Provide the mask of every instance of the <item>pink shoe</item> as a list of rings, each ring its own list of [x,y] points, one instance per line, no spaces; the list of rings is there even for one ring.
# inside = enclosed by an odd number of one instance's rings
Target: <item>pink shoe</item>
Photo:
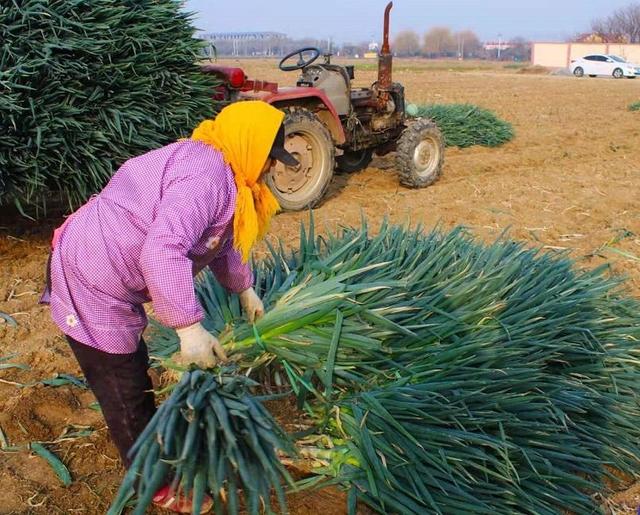
[[[152,501],[155,506],[168,510],[175,513],[190,514],[192,510],[192,494],[186,496],[180,492],[173,492],[168,484],[167,485],[158,490],[154,496]],[[209,495],[205,495],[200,514],[205,514],[211,511],[213,507],[213,500]]]

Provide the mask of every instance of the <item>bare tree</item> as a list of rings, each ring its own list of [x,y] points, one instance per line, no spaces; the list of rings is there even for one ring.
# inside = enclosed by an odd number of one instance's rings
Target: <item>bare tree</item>
[[[432,57],[454,56],[456,49],[456,41],[448,27],[434,27],[427,32],[424,36],[423,43],[423,52]]]
[[[594,20],[591,27],[593,32],[601,36],[604,40],[612,42],[619,41],[624,41],[628,43],[640,43],[640,3],[634,2],[625,7],[620,8],[615,11],[608,17]]]
[[[466,30],[455,33],[454,37],[457,45],[457,56],[461,58],[477,56],[482,46],[482,45],[477,35],[472,30]]]
[[[418,34],[411,30],[405,30],[398,33],[394,40],[393,47],[394,52],[399,56],[404,57],[408,57],[418,55],[420,52],[420,43]]]

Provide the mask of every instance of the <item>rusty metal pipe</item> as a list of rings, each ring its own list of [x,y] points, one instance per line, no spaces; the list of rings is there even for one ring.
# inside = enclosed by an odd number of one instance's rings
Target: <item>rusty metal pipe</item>
[[[384,19],[383,43],[381,53],[386,54],[390,53],[389,40],[389,27],[390,11],[393,6],[393,2],[389,2],[385,9]]]
[[[378,67],[378,80],[377,84],[380,91],[380,95],[378,99],[378,103],[380,107],[384,107],[388,101],[389,97],[389,91],[392,85],[392,56],[389,43],[389,26],[390,12],[394,2],[389,2],[385,9],[384,18],[383,45],[379,56]]]

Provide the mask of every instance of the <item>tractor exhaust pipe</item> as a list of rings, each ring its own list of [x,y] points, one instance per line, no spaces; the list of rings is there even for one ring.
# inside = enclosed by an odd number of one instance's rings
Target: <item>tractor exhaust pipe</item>
[[[380,105],[385,105],[388,100],[389,96],[388,92],[391,88],[392,84],[392,56],[389,43],[389,26],[390,12],[393,6],[393,2],[389,2],[385,9],[384,18],[383,45],[379,56],[378,67],[378,87],[381,92],[380,98],[379,99]]]
[[[390,54],[389,37],[389,29],[390,11],[393,6],[393,2],[389,2],[385,9],[384,18],[383,44],[381,54]]]

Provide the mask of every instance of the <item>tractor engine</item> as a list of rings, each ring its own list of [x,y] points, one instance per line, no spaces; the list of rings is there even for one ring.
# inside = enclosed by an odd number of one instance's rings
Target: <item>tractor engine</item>
[[[374,132],[384,131],[398,127],[404,122],[404,87],[399,84],[392,84],[390,88],[383,90],[377,85],[373,86],[374,97],[377,97],[377,102],[378,110],[374,113],[371,123],[371,127]]]
[[[351,148],[355,150],[362,148],[380,145],[396,137],[404,127],[404,86],[392,82],[392,56],[389,43],[389,15],[393,4],[390,2],[385,9],[384,20],[383,43],[378,62],[378,79],[371,88],[352,89],[350,95],[353,108],[351,115],[346,121]],[[351,69],[351,79],[353,79],[353,67],[346,67]]]
[[[400,84],[393,84],[383,91],[376,83],[372,88],[353,89],[351,93],[352,111],[345,121],[346,134],[350,149],[356,150],[379,145],[393,138],[394,134],[402,131],[404,120],[404,87]]]

